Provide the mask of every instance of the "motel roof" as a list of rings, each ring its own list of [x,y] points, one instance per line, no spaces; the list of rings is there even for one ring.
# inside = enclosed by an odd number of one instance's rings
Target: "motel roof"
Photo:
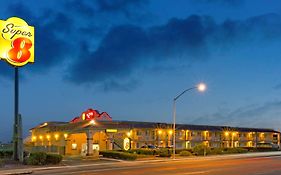
[[[148,128],[163,129],[168,129],[173,127],[173,123],[151,122],[127,121],[95,121],[96,123],[97,124],[93,125],[86,124],[90,122],[88,121],[84,121],[75,123],[63,122],[46,122],[39,125],[33,128],[31,128],[31,130],[43,128],[52,130],[52,128],[56,128],[56,129],[60,128],[62,130],[71,130],[92,128],[93,127],[99,129],[106,129],[110,128],[115,129],[130,129],[139,128],[144,129]],[[272,129],[262,128],[253,128],[225,126],[200,125],[184,124],[176,124],[177,131],[178,130],[184,130],[205,131],[228,131],[247,132],[268,132],[281,133]]]

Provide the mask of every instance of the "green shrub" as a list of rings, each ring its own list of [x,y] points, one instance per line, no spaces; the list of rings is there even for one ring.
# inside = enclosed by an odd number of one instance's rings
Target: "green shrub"
[[[243,147],[243,148],[248,150],[248,152],[263,152],[274,151],[278,151],[278,148],[263,147]]]
[[[43,165],[47,164],[46,160],[47,156],[47,153],[43,152],[34,152],[33,154],[32,152],[27,160],[27,164],[32,165]]]
[[[26,161],[27,161],[27,164],[32,165],[40,165],[53,164],[57,164],[61,162],[62,161],[62,157],[61,155],[53,154],[48,154],[44,152],[33,152],[35,153],[31,153],[29,157],[28,157]]]
[[[196,155],[206,155],[210,154],[210,148],[206,146],[203,144],[200,144],[196,145],[193,149],[193,153]]]
[[[248,150],[243,148],[228,148],[226,151],[226,153],[231,153],[229,154],[238,153],[244,153],[248,152]]]
[[[239,151],[237,152],[242,153],[247,153],[249,151],[247,149],[239,148]]]
[[[214,155],[219,155],[224,154],[224,149],[222,148],[212,148],[211,147],[210,152],[209,154]]]
[[[278,151],[278,149],[276,148],[262,147],[258,147],[253,149],[255,150],[253,151],[262,152],[274,151]]]
[[[159,151],[154,149],[136,149],[132,150],[128,150],[127,152],[136,154],[147,155],[157,155]]]
[[[175,153],[178,154],[179,154],[183,151],[188,151],[192,153],[193,153],[192,149],[176,149]]]
[[[46,161],[47,164],[59,164],[62,160],[63,156],[62,158],[62,155],[54,154],[47,154]]]
[[[193,154],[191,152],[187,151],[181,151],[180,154],[180,156],[193,156]]]
[[[3,167],[4,165],[4,161],[0,159],[0,167]]]
[[[228,154],[243,153],[247,153],[248,151],[248,149],[242,148],[211,148],[209,155],[210,154],[215,155]]]
[[[168,149],[161,149],[159,152],[159,157],[171,157],[171,155],[172,151]]]
[[[13,152],[12,150],[1,150],[0,153],[0,158],[12,158]]]
[[[103,157],[113,158],[115,159],[130,160],[134,160],[138,157],[136,156],[138,155],[129,153],[124,152],[112,151],[100,151],[100,155],[103,155]]]

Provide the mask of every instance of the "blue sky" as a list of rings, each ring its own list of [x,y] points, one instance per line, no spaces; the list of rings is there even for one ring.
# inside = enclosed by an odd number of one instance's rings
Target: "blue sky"
[[[69,121],[86,109],[92,108],[107,112],[114,120],[124,120],[166,122],[172,122],[172,99],[180,92],[201,82],[205,82],[208,86],[208,90],[202,94],[193,90],[186,94],[177,101],[177,121],[181,123],[273,128],[279,130],[281,122],[281,68],[281,2],[277,0],[128,0],[103,0],[85,1],[81,0],[61,1],[50,0],[38,2],[34,0],[27,4],[23,1],[9,1],[1,0],[1,5],[8,7],[0,11],[0,19],[6,19],[12,16],[17,16],[23,18],[31,25],[35,25],[35,63],[24,67],[20,69],[20,112],[23,117],[25,136],[28,132],[28,129],[42,122],[49,121]],[[0,125],[0,141],[9,141],[12,135],[13,113],[13,70],[6,62],[0,62],[0,115],[2,121]]]

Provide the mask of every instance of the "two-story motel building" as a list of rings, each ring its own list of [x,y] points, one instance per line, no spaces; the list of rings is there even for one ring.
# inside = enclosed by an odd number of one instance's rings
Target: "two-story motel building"
[[[145,145],[154,145],[160,147],[172,147],[173,133],[172,124],[166,123],[147,122],[125,121],[112,121],[107,113],[103,113],[99,114],[98,111],[90,109],[81,114],[81,116],[74,119],[70,122],[47,122],[30,129],[31,135],[32,150],[40,151],[56,152],[61,154],[70,155],[91,155],[99,150],[130,149],[135,149],[140,148]],[[260,143],[270,143],[280,145],[280,132],[270,129],[248,128],[220,126],[194,125],[182,124],[176,124],[176,149],[188,149],[193,147],[197,144],[202,143],[210,147],[254,147]],[[92,147],[92,149],[87,149],[88,147]]]

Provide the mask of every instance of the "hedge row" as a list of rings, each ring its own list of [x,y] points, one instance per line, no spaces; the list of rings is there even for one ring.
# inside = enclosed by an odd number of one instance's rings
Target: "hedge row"
[[[248,151],[247,149],[241,148],[214,148],[210,150],[209,154],[217,155],[222,154],[228,154],[243,153],[247,153]]]
[[[0,158],[12,158],[13,152],[12,150],[1,150],[0,153]]]
[[[215,155],[228,154],[241,153],[245,153],[251,151],[255,152],[266,151],[270,151],[273,149],[263,148],[248,148],[250,149],[242,148],[214,148],[206,147],[206,146],[202,144],[198,144],[192,149],[178,149],[176,150],[176,154],[180,154],[180,156],[182,151],[183,152],[182,155],[187,154],[186,156],[195,155]],[[129,153],[140,155],[157,155],[161,157],[168,157],[173,153],[173,149],[162,148],[160,149],[135,149],[131,150],[125,151],[122,152]]]
[[[3,165],[4,167],[4,163],[3,160],[0,159],[0,169]]]
[[[276,148],[264,147],[243,147],[243,148],[248,150],[250,152],[263,152],[274,151],[278,151],[279,149],[280,148]]]
[[[117,159],[128,160],[135,160],[137,159],[137,155],[135,154],[128,153],[124,152],[114,151],[101,151],[98,153],[104,157]]]
[[[136,149],[125,151],[125,152],[133,154],[144,155],[157,155],[161,157],[170,157],[172,153],[172,149],[162,148],[160,149]]]
[[[248,151],[247,149],[243,148],[211,148],[204,146],[206,145],[200,144],[198,145],[196,145],[193,149],[193,153],[196,155],[215,155],[228,154],[243,153],[247,153]]]
[[[145,155],[158,155],[159,154],[159,150],[149,149],[132,149],[134,150],[129,150],[125,152],[136,154]]]
[[[43,152],[33,152],[35,153],[31,153],[29,157],[27,158],[26,163],[30,165],[38,165],[55,164],[59,164],[62,160],[62,155],[54,154],[50,154]]]

